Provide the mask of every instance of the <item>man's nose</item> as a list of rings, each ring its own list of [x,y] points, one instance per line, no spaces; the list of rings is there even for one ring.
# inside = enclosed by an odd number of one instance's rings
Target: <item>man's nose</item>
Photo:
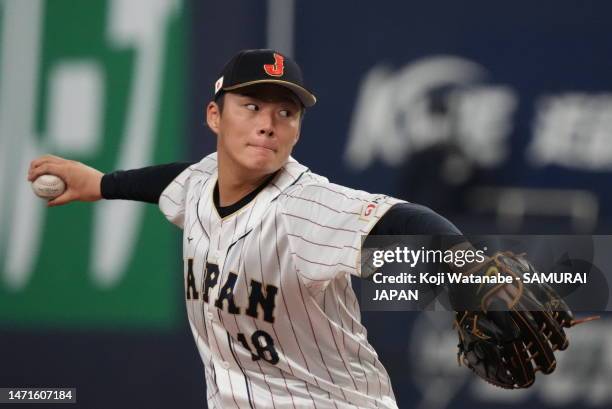
[[[273,112],[260,112],[260,121],[258,124],[258,134],[263,135],[270,137],[274,135],[274,121]]]

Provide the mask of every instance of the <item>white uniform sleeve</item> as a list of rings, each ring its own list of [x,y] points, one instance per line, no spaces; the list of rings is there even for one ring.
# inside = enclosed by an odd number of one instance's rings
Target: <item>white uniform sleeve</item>
[[[298,272],[305,280],[311,282],[331,280],[341,273],[347,272],[360,277],[360,249],[363,236],[367,235],[377,222],[393,205],[402,201],[388,196],[355,190],[331,183],[318,183],[291,189],[282,195],[281,206],[282,218],[289,236],[290,249]]]
[[[159,200],[159,207],[161,211],[168,220],[183,230],[184,224],[184,220],[186,196],[190,178],[193,171],[193,166],[190,166],[178,175],[166,188],[162,193]]]
[[[178,175],[166,188],[162,193],[159,200],[159,206],[161,211],[169,221],[182,229],[184,228],[185,212],[185,206],[188,194],[194,194],[189,190],[198,184],[204,184],[216,171],[217,163],[216,152],[205,157],[199,162],[190,166]]]

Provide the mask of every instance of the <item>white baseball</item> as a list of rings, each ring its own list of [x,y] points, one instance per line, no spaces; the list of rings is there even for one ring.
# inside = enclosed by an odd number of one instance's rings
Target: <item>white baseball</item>
[[[32,184],[32,188],[34,193],[39,197],[46,199],[53,199],[57,197],[62,194],[66,190],[66,186],[63,180],[55,175],[46,174],[38,177]]]

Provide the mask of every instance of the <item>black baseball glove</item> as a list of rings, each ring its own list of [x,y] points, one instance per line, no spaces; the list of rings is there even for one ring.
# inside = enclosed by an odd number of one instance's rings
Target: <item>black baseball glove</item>
[[[486,381],[499,387],[511,389],[528,387],[534,383],[536,371],[546,374],[553,372],[556,366],[555,351],[567,349],[569,342],[563,329],[599,317],[592,317],[577,321],[567,305],[551,287],[545,284],[524,284],[520,278],[526,273],[535,273],[535,269],[524,257],[510,253],[499,253],[472,273],[484,276],[500,275],[513,277],[513,284],[482,284],[456,285],[450,289],[451,302],[455,305],[461,305],[465,310],[457,310],[454,326],[458,332],[459,339],[458,362],[465,365]]]

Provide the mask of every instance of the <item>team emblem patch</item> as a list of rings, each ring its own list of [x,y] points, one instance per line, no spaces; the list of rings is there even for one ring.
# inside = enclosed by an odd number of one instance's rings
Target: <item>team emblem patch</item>
[[[378,205],[379,204],[370,202],[371,203],[364,204],[360,215],[360,219],[367,221],[368,221],[375,215]]]
[[[263,66],[264,70],[268,75],[278,77],[282,76],[284,73],[284,58],[281,54],[274,53],[274,57],[275,61],[274,64],[266,64]]]

